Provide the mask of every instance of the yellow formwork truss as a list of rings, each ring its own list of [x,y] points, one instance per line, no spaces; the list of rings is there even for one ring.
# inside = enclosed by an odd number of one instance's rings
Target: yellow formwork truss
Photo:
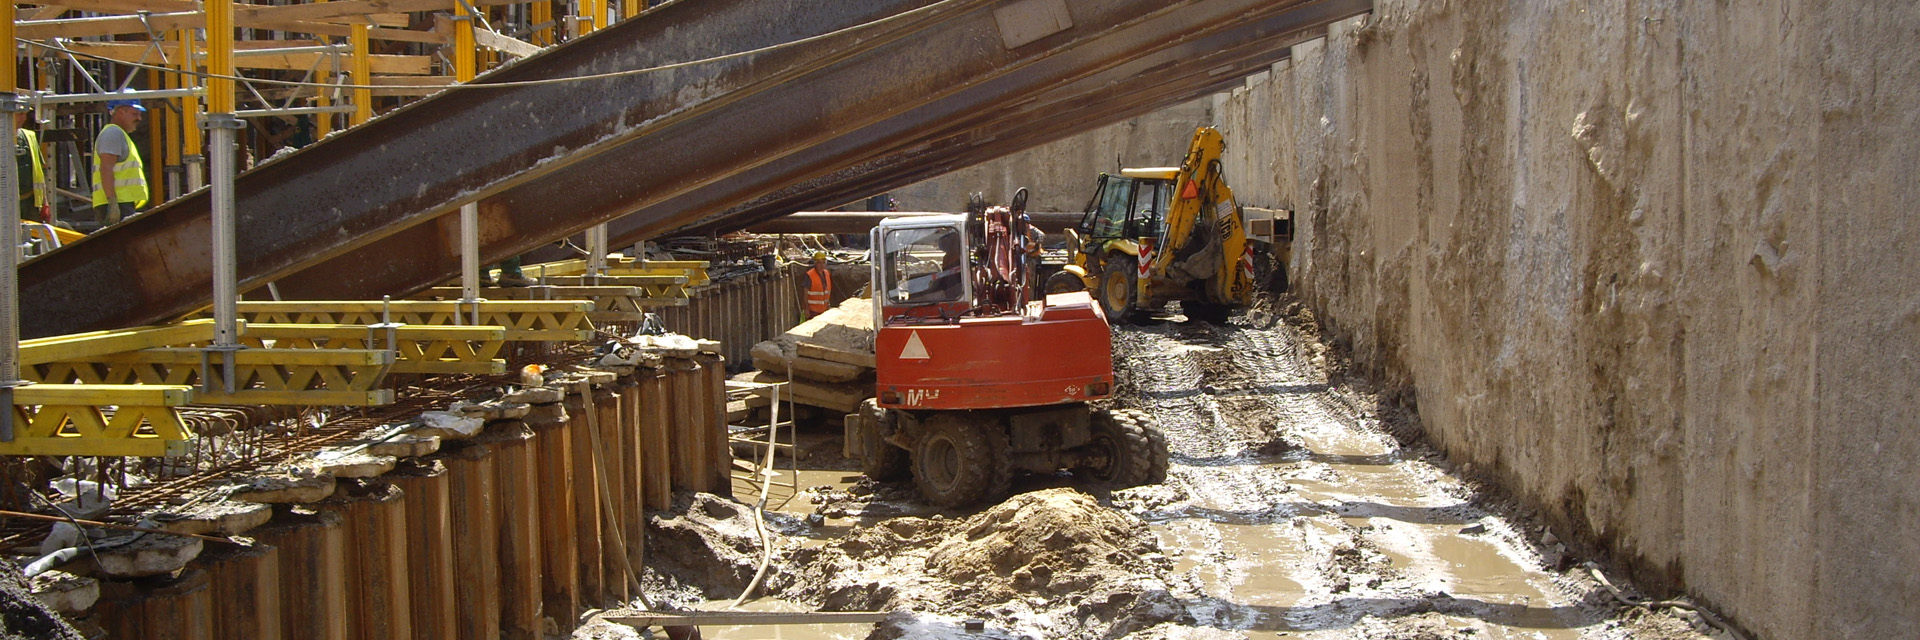
[[[243,343],[255,348],[320,349],[392,349],[398,355],[391,372],[418,374],[463,374],[494,375],[506,372],[506,362],[498,356],[507,339],[507,329],[496,326],[448,326],[404,325],[393,328],[390,334],[386,328],[348,324],[290,324],[256,323],[247,326],[242,338]]]
[[[371,325],[386,322],[409,325],[450,326],[494,326],[505,329],[505,341],[578,341],[591,339],[595,335],[587,314],[595,309],[592,302],[579,300],[484,300],[477,303],[467,303],[454,300],[395,300],[391,301],[242,301],[236,304],[240,318],[256,323],[341,324]]]
[[[642,319],[646,308],[687,305],[689,297],[682,286],[674,285],[663,285],[651,287],[613,286],[549,286],[486,288],[481,291],[481,297],[517,300],[583,300],[591,302],[594,308],[587,315],[588,320],[596,323],[609,322],[638,321]],[[458,297],[461,292],[460,287],[436,287],[419,293],[423,297]]]
[[[23,377],[35,382],[58,384],[148,385],[188,385],[196,388],[196,402],[226,404],[365,406],[390,404],[394,397],[392,389],[378,388],[397,358],[393,351],[362,349],[308,349],[250,348],[232,352],[235,364],[231,385],[224,377],[223,355],[192,347],[160,347],[94,357],[85,360],[37,364],[21,368]]]
[[[614,254],[608,257],[606,276],[684,276],[688,279],[682,286],[689,287],[705,286],[711,282],[706,270],[710,263],[706,261],[677,261],[641,260]],[[559,276],[571,276],[586,275],[587,265],[585,259],[573,259],[526,266],[523,271],[532,275]]]
[[[195,400],[192,387],[181,385],[30,385],[16,388],[14,412],[15,436],[11,442],[0,442],[0,455],[77,455],[127,457],[156,457],[186,454],[189,431],[174,410]]]

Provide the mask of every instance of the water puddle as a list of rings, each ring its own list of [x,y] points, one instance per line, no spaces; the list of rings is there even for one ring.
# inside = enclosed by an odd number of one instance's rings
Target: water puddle
[[[702,637],[714,640],[858,640],[868,637],[874,626],[870,624],[843,624],[733,625],[709,625],[701,627]],[[754,612],[805,612],[813,610],[805,605],[774,599],[763,599],[744,604],[736,610]],[[716,601],[707,603],[699,608],[703,610],[726,611],[730,601]]]

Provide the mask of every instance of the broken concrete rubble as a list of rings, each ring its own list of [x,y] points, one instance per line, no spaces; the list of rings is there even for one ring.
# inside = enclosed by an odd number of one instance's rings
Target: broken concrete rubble
[[[332,475],[305,468],[298,467],[275,473],[233,476],[240,486],[232,495],[234,499],[260,503],[281,504],[313,503],[329,497],[335,489],[335,479]]]
[[[243,533],[266,523],[272,515],[272,507],[267,504],[238,500],[220,500],[205,502],[179,509],[165,509],[147,516],[157,528],[174,533],[211,535],[215,534],[228,535]]]

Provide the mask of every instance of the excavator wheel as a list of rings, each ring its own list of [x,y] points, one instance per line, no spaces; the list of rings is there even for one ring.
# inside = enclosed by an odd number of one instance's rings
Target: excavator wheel
[[[879,427],[880,410],[875,406],[873,399],[868,399],[860,407],[858,412],[847,416],[848,421],[856,421],[856,428],[860,430],[859,437],[862,472],[872,479],[882,481],[894,481],[908,478],[910,471],[910,459],[907,451],[884,440],[881,435]]]
[[[1110,489],[1120,489],[1163,481],[1167,474],[1168,458],[1165,440],[1149,416],[1137,410],[1098,410],[1094,414],[1092,440],[1087,446],[1094,448],[1103,463],[1075,469],[1075,473]]]
[[[1137,291],[1137,278],[1138,260],[1133,256],[1120,253],[1115,253],[1106,260],[1101,269],[1100,290],[1096,295],[1110,323],[1116,323],[1129,319],[1135,306]]]
[[[1127,409],[1114,412],[1131,414],[1135,423],[1140,425],[1147,436],[1150,448],[1149,469],[1145,484],[1157,484],[1165,482],[1170,464],[1168,444],[1164,433],[1150,415],[1140,410]]]
[[[1007,460],[1008,443],[1004,428],[997,424],[972,422],[958,414],[938,414],[926,420],[912,450],[912,468],[915,484],[924,498],[931,503],[945,507],[964,507],[997,499],[1009,493],[1012,471]]]

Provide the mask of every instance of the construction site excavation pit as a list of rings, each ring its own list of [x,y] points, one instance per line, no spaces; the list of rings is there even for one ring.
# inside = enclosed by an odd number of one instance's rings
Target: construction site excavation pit
[[[1006,500],[970,509],[944,510],[925,504],[909,482],[873,482],[842,456],[837,419],[802,422],[797,461],[781,457],[766,500],[764,521],[772,552],[767,573],[745,605],[733,606],[757,571],[761,548],[753,517],[762,483],[739,462],[731,499],[680,493],[673,509],[650,513],[648,595],[656,606],[716,616],[730,612],[886,612],[883,622],[704,626],[705,638],[1416,638],[1665,639],[1730,637],[1684,609],[1629,607],[1596,579],[1584,559],[1493,488],[1481,485],[1416,439],[1397,438],[1418,430],[1362,389],[1342,381],[1337,357],[1317,340],[1310,314],[1271,300],[1223,325],[1196,322],[1176,313],[1113,329],[1119,405],[1146,410],[1160,419],[1173,453],[1167,482],[1110,492],[1063,474],[1021,477]],[[574,638],[663,637],[589,618]]]

